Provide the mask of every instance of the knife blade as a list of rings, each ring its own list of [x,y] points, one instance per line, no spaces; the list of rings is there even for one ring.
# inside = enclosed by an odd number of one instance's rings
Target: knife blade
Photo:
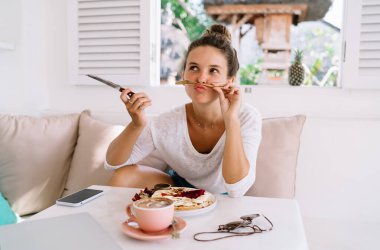
[[[107,85],[120,91],[121,92],[125,90],[123,87],[108,80],[106,80],[97,76],[89,74],[87,76],[103,83]],[[132,92],[127,93],[128,97],[131,98],[135,93],[131,91]]]

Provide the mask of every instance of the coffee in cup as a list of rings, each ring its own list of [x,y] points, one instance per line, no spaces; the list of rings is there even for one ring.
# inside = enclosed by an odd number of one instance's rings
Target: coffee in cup
[[[127,206],[127,213],[130,218],[129,218],[128,222],[136,222],[143,231],[150,232],[155,232],[163,230],[169,227],[172,223],[174,215],[174,202],[167,198],[145,198],[136,201],[131,204]]]
[[[168,199],[159,199],[155,198],[157,199],[143,199],[138,201],[135,205],[140,208],[162,208],[168,206],[169,206],[173,203],[171,202],[169,202]]]

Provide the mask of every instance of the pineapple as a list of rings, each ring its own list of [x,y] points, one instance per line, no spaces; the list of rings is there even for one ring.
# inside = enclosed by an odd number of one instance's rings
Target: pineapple
[[[301,50],[296,49],[295,54],[295,59],[293,63],[289,68],[289,74],[288,81],[289,79],[289,84],[293,86],[300,86],[303,82],[305,78],[305,70],[302,64],[303,55],[303,51]]]

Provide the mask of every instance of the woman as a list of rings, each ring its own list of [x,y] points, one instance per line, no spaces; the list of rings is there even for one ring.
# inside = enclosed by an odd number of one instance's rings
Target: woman
[[[255,179],[255,168],[257,152],[261,139],[261,117],[253,107],[246,105],[241,105],[241,94],[238,88],[234,87],[234,82],[239,66],[236,52],[231,45],[231,36],[225,26],[217,24],[211,26],[203,36],[190,44],[186,57],[182,75],[183,79],[195,83],[185,85],[186,93],[190,97],[191,102],[159,116],[148,122],[143,110],[151,105],[151,101],[145,93],[136,93],[129,99],[127,95],[132,89],[127,89],[121,93],[121,97],[132,119],[131,123],[125,129],[109,146],[106,157],[106,169],[117,169],[109,184],[116,186],[145,187],[151,187],[156,183],[170,183],[176,185],[194,186],[215,193],[222,193],[226,192],[233,197],[242,196],[251,186]],[[165,162],[173,169],[171,176],[158,170],[145,168],[134,164],[147,156],[153,151],[157,151]]]

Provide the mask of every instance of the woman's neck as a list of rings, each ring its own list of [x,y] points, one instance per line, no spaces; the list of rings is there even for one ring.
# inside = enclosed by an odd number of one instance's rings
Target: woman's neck
[[[213,128],[220,125],[224,124],[220,108],[216,105],[209,105],[211,104],[203,105],[197,105],[193,103],[190,103],[186,106],[188,106],[188,118],[192,119],[198,126],[205,129],[208,128]]]

